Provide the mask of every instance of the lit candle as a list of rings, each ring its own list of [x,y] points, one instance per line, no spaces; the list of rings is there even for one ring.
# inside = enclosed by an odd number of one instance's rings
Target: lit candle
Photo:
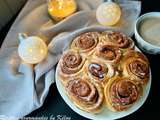
[[[110,26],[114,25],[120,20],[121,16],[121,9],[119,5],[114,2],[109,1],[109,2],[102,3],[98,8],[96,14],[97,19],[99,23],[106,26]]]
[[[40,38],[35,36],[29,37],[28,37],[24,34],[19,34],[20,43],[18,49],[18,53],[20,57],[24,62],[32,64],[35,64],[40,62],[46,57],[47,53],[48,49],[47,51],[47,46],[44,41]]]
[[[76,0],[48,0],[48,11],[52,18],[57,21],[61,20],[68,16],[72,14],[76,11],[77,7],[77,5],[75,1]]]

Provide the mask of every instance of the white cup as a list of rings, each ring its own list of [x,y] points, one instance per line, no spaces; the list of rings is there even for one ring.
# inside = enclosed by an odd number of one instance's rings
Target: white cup
[[[141,48],[146,52],[152,54],[160,54],[160,47],[152,44],[146,41],[145,40],[140,34],[139,31],[140,23],[144,21],[145,19],[155,17],[159,17],[160,19],[160,12],[149,12],[151,13],[147,13],[139,17],[136,22],[135,29],[135,37],[139,47]]]

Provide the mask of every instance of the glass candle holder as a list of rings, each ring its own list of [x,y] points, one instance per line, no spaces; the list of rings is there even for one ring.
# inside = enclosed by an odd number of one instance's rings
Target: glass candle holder
[[[97,19],[99,23],[105,26],[112,26],[118,23],[121,17],[121,13],[122,14],[120,6],[116,3],[114,2],[111,1],[113,0],[108,0],[108,2],[103,3],[97,8],[96,15]]]
[[[76,0],[48,0],[48,11],[50,15],[54,20],[59,21],[67,17],[68,16],[69,16],[74,13],[77,9],[77,5],[75,1]]]

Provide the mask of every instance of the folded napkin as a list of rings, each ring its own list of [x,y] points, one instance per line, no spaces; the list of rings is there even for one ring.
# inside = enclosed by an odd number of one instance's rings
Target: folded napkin
[[[103,2],[103,0],[77,0],[78,6],[79,11],[62,21],[56,24],[52,22],[47,12],[47,7],[46,0],[28,0],[28,1],[24,8],[14,23],[4,41],[0,50],[0,112],[0,119],[3,117],[8,117],[21,118],[36,109],[42,106],[45,99],[48,93],[50,85],[54,83],[55,71],[56,65],[59,59],[63,52],[68,46],[71,40],[78,34],[82,32],[97,29],[102,31],[108,29],[119,30],[129,35],[133,35],[133,28],[135,20],[138,16],[140,12],[141,6],[140,2],[136,1],[128,1],[124,2],[121,0],[119,2],[122,8],[123,14],[122,18],[118,25],[114,27],[109,28],[99,25],[97,21],[96,22],[95,10],[99,4]],[[35,66],[28,64],[22,62],[17,53],[17,49],[19,41],[16,34],[24,32],[30,35],[37,35],[42,36],[48,45],[49,51],[48,55],[45,60]]]

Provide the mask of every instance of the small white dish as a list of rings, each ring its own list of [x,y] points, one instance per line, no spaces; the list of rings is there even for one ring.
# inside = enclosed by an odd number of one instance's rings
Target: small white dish
[[[151,54],[160,54],[160,46],[152,44],[152,43],[145,40],[141,35],[139,31],[141,23],[145,20],[149,18],[156,18],[160,19],[160,12],[149,12],[151,13],[147,13],[139,17],[136,22],[135,27],[135,37],[139,47],[143,49],[141,50],[145,50],[143,51]]]

